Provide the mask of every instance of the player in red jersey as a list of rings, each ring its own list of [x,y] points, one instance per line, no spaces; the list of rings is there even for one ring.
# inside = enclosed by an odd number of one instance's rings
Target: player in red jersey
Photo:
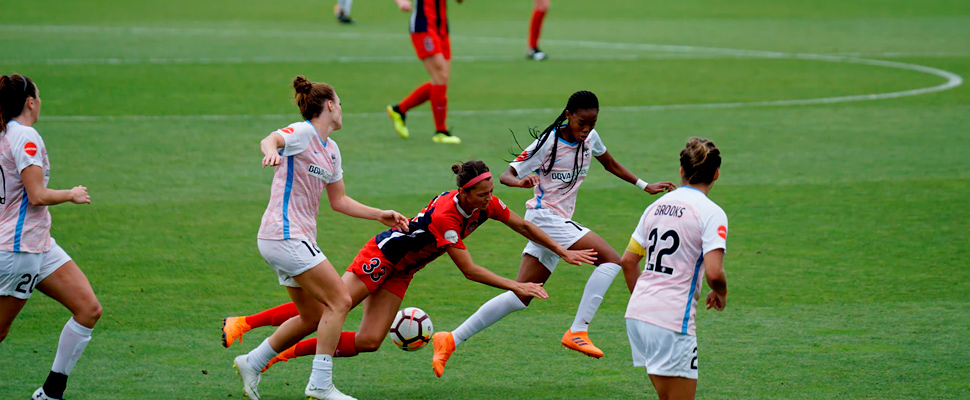
[[[510,210],[492,193],[494,186],[488,167],[482,161],[471,161],[453,165],[452,170],[457,176],[458,189],[445,192],[437,196],[416,216],[410,220],[408,233],[395,228],[387,230],[377,235],[365,244],[342,277],[351,297],[352,309],[363,302],[364,309],[360,327],[356,332],[341,332],[334,357],[351,357],[359,353],[376,351],[382,343],[399,308],[414,274],[446,252],[467,279],[512,291],[523,296],[543,298],[548,297],[541,283],[519,282],[499,276],[473,262],[463,240],[488,219],[498,220],[523,236],[551,249],[569,263],[577,265],[594,261],[596,254],[592,249],[568,250],[557,243],[533,224],[526,221]],[[297,315],[295,307],[288,303],[248,317],[226,318],[223,332],[223,345],[227,347],[236,339],[241,340],[243,333],[258,326],[273,325]],[[316,337],[302,341],[277,355],[266,366],[297,356],[314,354]]]
[[[530,24],[528,49],[526,56],[529,59],[540,61],[547,58],[546,54],[539,49],[538,44],[543,20],[550,7],[551,0],[534,0],[534,8]]]
[[[430,99],[436,132],[432,139],[434,143],[461,144],[461,139],[450,134],[446,124],[447,110],[447,89],[451,66],[451,52],[446,5],[447,0],[415,0],[414,7],[409,0],[394,0],[402,11],[411,12],[410,27],[411,39],[417,54],[430,75],[430,81],[419,86],[399,103],[387,106],[387,111],[398,134],[403,138],[409,138],[409,131],[405,124],[406,112]],[[460,4],[463,0],[455,0]]]

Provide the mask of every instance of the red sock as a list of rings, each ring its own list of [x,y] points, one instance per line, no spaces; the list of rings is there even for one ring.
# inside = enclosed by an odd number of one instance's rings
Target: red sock
[[[316,337],[308,339],[305,339],[297,343],[295,347],[295,356],[298,357],[310,355],[315,355],[316,353],[317,338]]]
[[[406,112],[410,109],[415,107],[429,100],[432,90],[432,86],[430,82],[426,82],[418,87],[397,105],[402,112]]]
[[[297,309],[294,303],[290,302],[285,304],[280,305],[250,316],[245,317],[245,322],[252,328],[267,326],[278,326],[290,318],[299,314]]]
[[[529,39],[529,47],[533,49],[537,48],[542,24],[546,11],[541,11],[536,8],[533,13],[530,26]]]
[[[446,119],[447,115],[447,97],[446,93],[447,89],[447,85],[431,85],[430,97],[433,115],[435,123],[436,131],[447,131]]]
[[[356,332],[350,331],[342,331],[335,352],[334,357],[352,357],[358,354],[355,344],[355,338]]]

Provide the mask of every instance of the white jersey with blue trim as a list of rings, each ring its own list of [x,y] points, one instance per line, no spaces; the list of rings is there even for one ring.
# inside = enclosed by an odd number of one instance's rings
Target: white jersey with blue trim
[[[32,164],[41,167],[43,172],[43,186],[47,186],[50,174],[50,167],[45,144],[36,130],[31,127],[24,126],[16,121],[8,121],[5,131],[0,132],[0,169],[2,169],[2,193],[0,193],[0,250],[16,252],[37,253],[47,253],[50,249],[50,238],[51,216],[47,206],[34,206],[29,204],[28,196],[21,177],[21,172]]]
[[[704,276],[703,255],[715,249],[726,249],[727,217],[723,210],[698,189],[688,186],[683,186],[661,197],[646,209],[632,235],[632,239],[646,250],[644,270],[639,277],[629,302],[625,317],[642,321],[683,334],[695,336],[695,314]]]
[[[316,221],[321,197],[326,185],[340,181],[343,175],[341,155],[336,142],[329,138],[324,141],[313,126],[307,121],[292,123],[287,127],[274,131],[284,137],[285,147],[280,150],[283,160],[275,169],[271,192],[271,197],[263,216],[257,238],[267,240],[304,239],[316,242]]]
[[[566,219],[571,219],[574,212],[578,189],[587,175],[592,158],[603,155],[607,150],[596,130],[592,130],[583,143],[567,141],[561,138],[549,138],[538,148],[538,139],[525,149],[510,165],[517,172],[517,178],[522,179],[535,172],[539,177],[539,184],[534,187],[534,197],[526,202],[527,209],[549,209]],[[569,182],[573,179],[574,167],[578,163],[582,163],[575,181],[570,187]],[[582,144],[584,145],[582,154],[577,157],[577,148]],[[555,160],[551,159],[553,146],[556,146]],[[553,168],[546,174],[550,162]]]

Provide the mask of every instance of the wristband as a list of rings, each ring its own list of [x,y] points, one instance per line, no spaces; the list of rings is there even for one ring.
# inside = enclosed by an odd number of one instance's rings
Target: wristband
[[[639,178],[635,184],[635,185],[642,190],[646,190],[645,189],[648,184],[647,182]]]

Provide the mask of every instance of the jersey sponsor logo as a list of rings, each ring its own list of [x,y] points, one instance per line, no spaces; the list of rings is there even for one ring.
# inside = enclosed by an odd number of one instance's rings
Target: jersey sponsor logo
[[[566,172],[551,172],[550,176],[552,180],[558,180],[564,182],[569,182],[572,178],[573,174],[571,170]],[[588,175],[589,168],[584,168],[580,170],[578,177],[584,177]]]
[[[727,230],[726,226],[722,225],[718,227],[717,232],[718,234],[721,238],[726,240],[727,232]]]
[[[449,230],[444,234],[444,238],[448,241],[452,243],[457,243],[458,239],[459,239],[458,234],[455,230]]]
[[[307,171],[311,175],[317,177],[325,182],[329,183],[332,177],[333,177],[333,173],[327,170],[320,166],[314,164],[310,164]]]
[[[669,205],[659,205],[656,209],[654,215],[657,216],[670,216],[679,218],[683,216],[685,207],[681,207]]]
[[[32,157],[36,155],[38,149],[36,144],[32,142],[27,142],[24,147],[24,151],[27,155]]]
[[[288,127],[278,130],[286,134],[293,134],[295,131],[296,130],[292,127]]]

